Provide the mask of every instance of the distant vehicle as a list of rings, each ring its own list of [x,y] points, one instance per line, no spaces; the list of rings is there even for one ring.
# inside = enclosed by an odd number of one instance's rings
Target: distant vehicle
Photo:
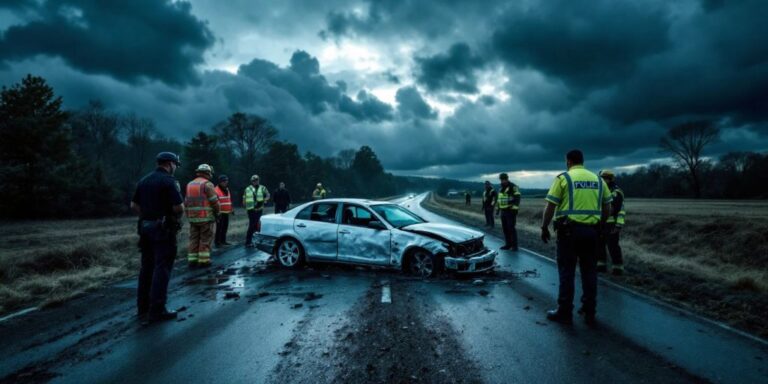
[[[256,234],[254,242],[259,249],[274,256],[282,267],[296,268],[307,262],[332,262],[391,267],[420,277],[431,277],[443,271],[462,273],[482,272],[493,269],[497,252],[485,247],[482,233],[460,226],[431,223],[397,204],[359,199],[325,199],[304,204],[294,208],[283,214],[272,214],[261,217],[261,234]]]

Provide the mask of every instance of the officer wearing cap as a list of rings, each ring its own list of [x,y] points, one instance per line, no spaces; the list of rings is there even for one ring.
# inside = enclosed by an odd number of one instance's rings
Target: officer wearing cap
[[[556,177],[545,199],[547,204],[544,210],[541,232],[541,239],[546,243],[550,239],[549,224],[555,216],[554,226],[557,234],[557,262],[559,278],[558,308],[547,313],[547,318],[552,321],[568,324],[572,323],[572,315],[576,265],[579,264],[582,284],[582,311],[589,326],[595,324],[597,285],[596,256],[599,226],[605,222],[610,212],[611,194],[602,179],[584,167],[584,156],[580,150],[571,150],[566,156],[567,171]]]
[[[611,213],[608,218],[601,234],[598,250],[597,272],[607,272],[607,253],[609,253],[611,258],[611,269],[613,275],[622,275],[624,271],[622,250],[620,246],[620,234],[625,222],[626,211],[624,203],[624,192],[617,184],[615,180],[615,174],[610,170],[602,170],[599,174],[608,186],[613,199]]]
[[[137,304],[139,318],[143,324],[174,319],[177,313],[167,310],[166,306],[168,285],[177,250],[176,236],[181,227],[180,220],[184,212],[184,207],[179,184],[173,175],[181,163],[177,155],[170,152],[161,152],[156,156],[157,166],[156,170],[143,177],[139,182],[131,201],[131,209],[139,215],[138,232],[140,237],[141,265],[138,281]]]

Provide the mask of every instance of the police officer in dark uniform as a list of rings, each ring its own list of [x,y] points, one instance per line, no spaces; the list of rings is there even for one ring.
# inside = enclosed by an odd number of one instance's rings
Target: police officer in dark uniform
[[[167,291],[170,277],[177,251],[177,234],[181,228],[181,217],[184,211],[183,199],[181,195],[179,183],[173,176],[175,171],[181,164],[178,156],[170,152],[160,152],[156,158],[158,166],[156,170],[143,177],[138,184],[131,203],[131,208],[139,215],[138,232],[140,237],[141,265],[138,282],[138,315],[143,324],[175,319],[177,314],[166,309]]]

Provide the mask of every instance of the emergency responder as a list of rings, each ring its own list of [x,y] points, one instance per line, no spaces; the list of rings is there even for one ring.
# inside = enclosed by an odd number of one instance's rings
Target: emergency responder
[[[497,196],[497,214],[501,219],[502,227],[505,239],[505,245],[500,249],[505,250],[518,251],[518,240],[516,228],[516,220],[519,209],[521,194],[517,185],[509,181],[508,175],[504,173],[499,174],[500,184],[500,189]]]
[[[465,191],[465,205],[470,206],[471,204],[471,195],[469,191]]]
[[[607,259],[606,248],[611,257],[612,271],[613,275],[622,275],[624,271],[622,250],[620,246],[620,233],[624,225],[626,212],[624,202],[624,191],[616,184],[614,172],[608,170],[602,170],[600,175],[609,188],[613,199],[611,205],[611,214],[608,218],[602,232],[598,249],[597,272],[607,272]]]
[[[219,182],[215,189],[215,191],[218,197],[220,208],[220,213],[216,222],[215,238],[214,243],[217,247],[227,246],[225,245],[232,245],[226,241],[227,233],[229,225],[230,216],[235,214],[232,203],[231,192],[229,188],[229,178],[225,175],[220,175],[218,179]]]
[[[177,250],[177,234],[181,227],[181,217],[184,211],[183,199],[181,195],[179,182],[173,177],[175,170],[182,165],[178,156],[170,152],[161,152],[156,156],[157,169],[140,180],[131,201],[131,209],[139,215],[138,230],[140,238],[141,266],[138,279],[137,302],[139,319],[144,324],[160,321],[175,319],[177,313],[166,310],[167,289]]]
[[[557,262],[559,278],[558,308],[547,312],[547,318],[552,321],[568,324],[572,323],[572,314],[576,265],[579,264],[583,291],[581,313],[588,325],[595,325],[597,287],[596,254],[599,227],[607,218],[610,212],[611,195],[601,178],[585,168],[583,153],[579,150],[572,150],[566,154],[567,171],[556,177],[545,199],[547,203],[544,210],[541,231],[541,239],[546,243],[550,240],[549,223],[555,218],[554,227],[557,237]]]
[[[287,211],[290,207],[291,202],[290,195],[286,188],[284,182],[280,182],[278,189],[274,193],[273,199],[274,205],[274,214],[283,213]]]
[[[207,267],[211,265],[211,245],[214,235],[214,224],[219,213],[220,207],[216,190],[211,180],[213,176],[213,168],[207,164],[202,164],[195,170],[196,178],[187,184],[185,205],[189,224],[188,266],[192,268],[198,267]]]
[[[326,198],[327,194],[327,192],[324,188],[322,184],[323,183],[317,183],[316,187],[312,194],[312,199],[314,200],[318,200]]]
[[[485,181],[485,188],[483,192],[482,205],[482,209],[485,215],[486,222],[485,226],[490,228],[494,228],[495,224],[494,219],[494,212],[497,201],[497,193],[490,182],[491,181]]]
[[[243,196],[243,204],[247,212],[249,223],[246,234],[245,247],[253,247],[253,234],[258,231],[260,231],[260,220],[265,204],[270,198],[270,194],[266,187],[260,184],[260,180],[258,175],[253,175],[250,180],[251,184],[245,190]]]

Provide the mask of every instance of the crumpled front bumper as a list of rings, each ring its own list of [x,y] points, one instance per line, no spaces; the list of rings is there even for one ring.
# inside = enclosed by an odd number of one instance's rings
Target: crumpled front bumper
[[[459,273],[474,273],[486,271],[493,269],[495,266],[495,259],[498,254],[498,251],[487,249],[485,252],[468,258],[462,257],[452,257],[446,256],[444,259],[446,270],[453,271]]]

